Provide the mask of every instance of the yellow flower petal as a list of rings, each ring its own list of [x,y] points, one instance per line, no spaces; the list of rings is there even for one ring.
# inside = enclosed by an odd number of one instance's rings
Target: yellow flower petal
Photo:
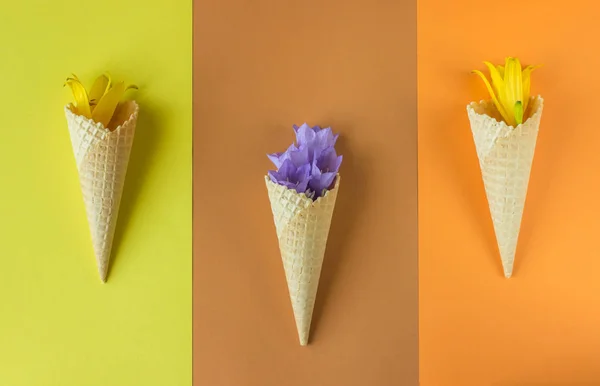
[[[101,123],[106,129],[112,117],[119,102],[126,90],[125,87],[124,82],[119,82],[110,89],[99,101],[94,110],[92,114],[92,119],[96,122]]]
[[[496,68],[497,70],[500,74],[503,79],[504,79],[505,69],[505,67],[501,65],[497,65]]]
[[[489,82],[485,76],[482,72],[477,70],[473,70],[472,72],[480,76],[484,82],[488,91],[489,92],[493,102],[500,113],[506,122],[510,125],[509,121],[509,117],[506,112],[504,108],[500,103],[494,92],[494,91]]]
[[[92,110],[93,111],[95,107],[103,96],[109,91],[111,84],[111,79],[109,74],[105,73],[97,78],[94,83],[90,91],[89,97]]]
[[[500,103],[504,106],[506,112],[506,90],[505,83],[502,76],[496,67],[490,62],[484,61],[484,63],[489,69],[493,87],[495,91],[497,97]]]
[[[522,73],[523,89],[523,100],[524,108],[523,106],[524,111],[527,111],[530,95],[530,76],[533,71],[538,68],[542,66],[543,65],[538,65],[534,66],[530,65],[525,68]]]
[[[505,74],[504,80],[506,89],[505,90],[506,95],[505,106],[508,116],[512,118],[512,122],[511,126],[514,126],[515,119],[515,106],[518,101],[523,102],[522,81],[522,75],[519,59],[510,57],[506,59]]]
[[[87,93],[84,87],[81,83],[77,78],[67,78],[66,84],[70,86],[75,100],[75,104],[77,108],[77,113],[86,117],[87,118],[91,118],[91,112]]]

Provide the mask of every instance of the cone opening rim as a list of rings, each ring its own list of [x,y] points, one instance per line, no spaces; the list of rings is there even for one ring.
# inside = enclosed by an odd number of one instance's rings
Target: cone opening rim
[[[65,109],[66,113],[71,115],[75,117],[79,117],[83,120],[94,126],[105,134],[108,135],[115,135],[119,133],[123,127],[128,126],[136,119],[139,111],[139,106],[135,100],[124,101],[126,104],[133,105],[133,110],[126,120],[125,120],[120,124],[113,130],[108,129],[101,123],[92,120],[92,119],[76,113],[72,110],[75,106],[71,103],[65,104]]]
[[[300,196],[301,199],[306,199],[311,201],[311,205],[315,205],[319,202],[323,200],[339,188],[339,184],[341,177],[339,173],[336,176],[336,180],[335,184],[333,188],[329,190],[327,190],[323,196],[317,198],[317,200],[313,200],[305,195],[287,187],[279,184],[277,184],[270,180],[269,176],[267,175],[264,176],[267,185],[271,185],[275,187],[280,187],[287,191],[291,191],[291,193]]]
[[[496,124],[500,125],[502,129],[507,129],[513,131],[518,129],[524,126],[530,121],[540,115],[542,111],[544,101],[540,94],[536,96],[530,96],[530,103],[534,103],[537,99],[538,102],[536,111],[527,118],[527,120],[516,126],[510,126],[503,120],[499,120],[489,114],[476,112],[475,108],[483,105],[487,105],[492,104],[492,100],[481,100],[478,102],[473,101],[467,105],[467,109],[468,113],[472,113],[479,116],[484,116],[496,122]]]

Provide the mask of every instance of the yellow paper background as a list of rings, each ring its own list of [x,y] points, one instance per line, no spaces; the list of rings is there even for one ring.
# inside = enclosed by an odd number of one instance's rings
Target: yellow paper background
[[[191,385],[191,88],[191,0],[117,0],[74,2],[63,0],[4,1],[0,11],[0,133],[0,386],[72,386]],[[62,88],[64,79],[73,71],[89,86],[96,75],[108,69],[116,79],[137,83],[141,90],[131,94],[140,104],[141,110],[120,213],[108,282],[102,285],[97,272],[63,108],[71,99],[69,90]]]

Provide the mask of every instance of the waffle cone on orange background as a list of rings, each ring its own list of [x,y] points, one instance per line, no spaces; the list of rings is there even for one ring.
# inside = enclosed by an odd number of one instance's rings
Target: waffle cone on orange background
[[[340,176],[338,175],[333,189],[329,190],[315,201],[301,193],[270,181],[268,177],[265,178],[275,224],[281,254],[300,343],[302,346],[307,345],[312,317],[330,225],[340,183]]]
[[[100,279],[105,282],[107,277],[112,245],[125,178],[134,136],[139,109],[137,103],[133,101],[120,103],[109,127],[117,126],[114,130],[108,130],[103,125],[76,113],[72,105],[66,105],[65,110],[72,145],[75,157],[95,255]]]
[[[505,277],[510,278],[512,274],[516,250],[536,143],[543,107],[543,99],[539,96],[531,98],[529,117],[525,122],[513,128],[502,121],[493,117],[497,115],[491,102],[470,103],[467,109],[492,219]]]

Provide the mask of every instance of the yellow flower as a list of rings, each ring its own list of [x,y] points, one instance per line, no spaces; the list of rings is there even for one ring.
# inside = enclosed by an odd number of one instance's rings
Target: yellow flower
[[[125,92],[129,89],[137,89],[137,86],[133,85],[125,86],[124,81],[113,85],[109,74],[105,73],[97,78],[94,83],[88,94],[81,82],[75,74],[67,79],[65,85],[69,85],[73,93],[75,101],[76,113],[103,125],[106,129],[111,120],[118,105]]]
[[[483,73],[477,70],[471,71],[482,78],[491,96],[492,100],[505,122],[510,126],[514,127],[522,123],[528,106],[530,94],[530,76],[532,71],[542,66],[541,65],[529,66],[522,70],[521,64],[518,58],[506,57],[505,66],[500,65],[496,66],[487,61],[483,63],[489,68],[492,84],[491,85]]]

